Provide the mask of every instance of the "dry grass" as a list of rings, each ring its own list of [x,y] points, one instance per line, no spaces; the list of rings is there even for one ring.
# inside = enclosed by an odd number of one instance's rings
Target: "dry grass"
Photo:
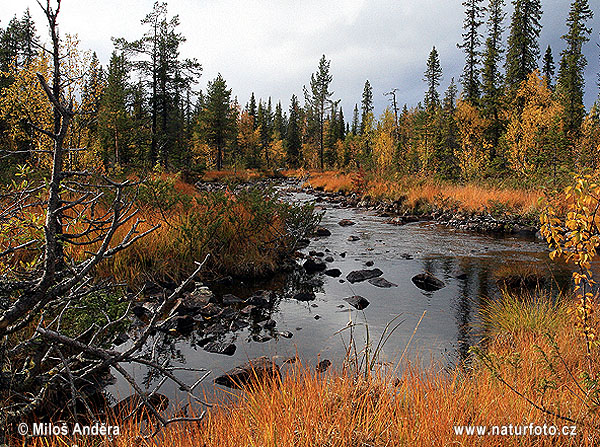
[[[475,359],[470,368],[458,368],[450,372],[432,370],[424,371],[408,366],[398,380],[389,376],[373,375],[367,378],[360,374],[345,372],[320,375],[302,366],[291,366],[283,380],[258,384],[242,395],[221,403],[211,410],[205,420],[197,425],[169,426],[156,441],[140,441],[135,439],[139,432],[139,426],[124,426],[122,435],[106,445],[123,446],[213,446],[217,447],[262,446],[284,447],[313,446],[595,446],[600,444],[599,415],[590,411],[575,395],[582,383],[575,383],[578,372],[588,370],[583,344],[574,331],[572,321],[564,315],[547,328],[553,335],[549,339],[543,331],[514,329],[509,326],[497,326],[484,354]],[[456,435],[453,426],[474,425],[491,426],[520,425],[577,426],[577,436],[478,436]],[[537,404],[578,422],[570,422],[542,412],[511,391],[504,381]],[[64,445],[54,437],[47,445],[38,439],[27,445],[52,447]],[[494,326],[505,317],[506,310],[488,313]],[[523,311],[532,305],[524,300],[521,305],[507,305],[513,311]],[[80,441],[79,447],[95,445],[88,440]],[[536,328],[546,324],[542,318],[533,323]],[[564,307],[545,310],[564,312]]]
[[[493,187],[473,184],[456,184],[415,177],[400,177],[394,180],[386,180],[359,173],[342,173],[330,171],[321,173],[312,173],[309,182],[312,187],[334,192],[354,192],[373,199],[393,201],[402,200],[408,208],[414,209],[424,203],[441,206],[455,206],[461,210],[469,212],[480,212],[486,209],[504,210],[522,215],[537,211],[539,199],[543,196],[541,190]]]
[[[207,254],[211,255],[206,271],[219,275],[260,276],[276,270],[287,242],[284,218],[278,213],[281,209],[276,200],[265,196],[255,197],[250,193],[234,195],[227,191],[220,193],[202,193],[176,175],[159,174],[151,177],[141,191],[135,207],[138,211],[137,216],[118,229],[113,239],[113,245],[124,238],[138,218],[142,220],[137,231],[141,233],[150,229],[156,225],[160,227],[115,256],[102,262],[95,270],[99,276],[134,285],[139,285],[147,280],[166,279],[180,280],[193,270],[194,261],[201,261]],[[31,216],[38,220],[32,226],[0,233],[0,251],[9,246],[17,231],[31,238],[39,239],[43,222],[44,210],[39,207],[31,210]],[[90,246],[66,245],[65,253],[76,260],[84,260],[98,243]],[[25,261],[34,261],[39,254],[39,250],[21,251],[9,261],[11,268],[17,267]],[[71,233],[85,230],[86,226],[79,220],[65,230]],[[97,213],[104,214],[108,204],[100,204],[96,208]],[[74,216],[83,210],[79,207],[68,211]],[[88,241],[97,236],[99,232],[89,234]],[[0,272],[5,267],[0,263]],[[249,176],[256,173],[248,172]]]

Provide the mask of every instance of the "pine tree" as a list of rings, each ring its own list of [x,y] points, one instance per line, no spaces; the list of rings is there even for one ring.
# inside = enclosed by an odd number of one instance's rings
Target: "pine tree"
[[[290,103],[288,126],[286,134],[287,162],[291,167],[296,168],[300,166],[300,155],[302,148],[302,140],[301,129],[302,129],[300,113],[300,105],[296,95],[292,95]]]
[[[442,71],[437,50],[434,46],[430,53],[427,63],[427,68],[424,74],[424,80],[427,84],[428,88],[425,97],[425,106],[428,111],[436,108],[440,105],[438,89],[442,76]]]
[[[216,167],[219,171],[223,168],[225,155],[226,146],[232,137],[236,119],[235,111],[233,110],[231,102],[231,89],[227,89],[227,85],[220,73],[214,80],[208,83],[204,109],[201,115],[201,125],[207,142],[216,152]]]
[[[568,31],[562,38],[566,43],[566,48],[562,51],[557,84],[557,91],[564,107],[566,132],[570,134],[577,133],[581,125],[585,112],[583,100],[585,82],[584,77],[584,70],[588,62],[582,52],[583,45],[588,42],[591,29],[586,27],[585,22],[593,18],[593,13],[590,8],[587,0],[573,0],[567,21]]]
[[[550,45],[549,44],[543,58],[543,68],[542,73],[546,80],[548,89],[553,90],[553,81],[555,70],[555,64]]]
[[[178,116],[176,109],[179,105],[177,100],[184,96],[183,91],[190,88],[195,82],[201,71],[201,65],[194,59],[180,59],[179,46],[186,41],[185,37],[175,31],[180,24],[178,16],[168,18],[167,3],[156,2],[152,11],[140,22],[148,27],[143,37],[133,42],[129,42],[121,38],[115,40],[116,47],[127,54],[138,56],[137,60],[133,62],[134,66],[144,78],[146,87],[150,91],[151,137],[150,150],[148,156],[150,165],[154,166],[159,159],[165,168],[168,163],[170,154],[175,145],[173,135],[170,131],[174,125],[170,121]]]
[[[368,80],[365,81],[362,97],[361,107],[362,115],[360,130],[361,136],[364,132],[366,123],[369,118],[369,114],[372,114],[373,110],[373,95],[372,88]]]
[[[482,19],[484,8],[480,5],[484,0],[465,0],[462,4],[466,8],[465,12],[466,14],[463,26],[464,31],[463,35],[463,43],[457,46],[464,50],[466,56],[465,65],[462,77],[462,83],[464,90],[465,99],[476,103],[480,96],[481,90],[481,85],[479,77],[480,70],[479,66],[481,53],[480,49],[481,41],[478,29],[483,22]]]
[[[527,79],[528,75],[538,68],[538,61],[540,54],[538,39],[541,29],[541,25],[540,20],[542,15],[541,0],[513,0],[514,10],[511,20],[510,33],[508,40],[508,49],[506,63],[506,85],[510,93],[513,94],[519,89],[521,83]]]
[[[316,122],[318,145],[318,155],[320,168],[324,170],[324,129],[326,109],[331,97],[334,93],[329,90],[333,78],[330,72],[330,61],[323,55],[320,60],[317,72],[311,75],[310,87],[310,91],[304,87],[305,98],[307,106],[310,110],[310,114]]]

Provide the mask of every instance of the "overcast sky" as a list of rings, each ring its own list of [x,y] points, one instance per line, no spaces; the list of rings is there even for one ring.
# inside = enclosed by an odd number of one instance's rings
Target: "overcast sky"
[[[369,79],[374,91],[376,113],[380,113],[388,102],[385,92],[397,87],[399,103],[411,106],[422,100],[425,89],[422,79],[428,54],[434,44],[438,49],[444,74],[441,90],[445,89],[453,76],[458,81],[465,59],[456,45],[461,39],[463,15],[461,0],[169,0],[169,15],[179,14],[181,23],[179,30],[187,39],[180,50],[184,57],[196,57],[203,66],[203,74],[197,87],[202,88],[220,72],[243,106],[253,90],[257,97],[279,99],[286,108],[293,93],[302,98],[302,87],[308,83],[323,53],[331,62],[333,99],[341,98],[346,118],[350,119],[353,105],[360,101],[365,80]],[[59,19],[61,33],[77,33],[84,49],[96,51],[102,63],[107,65],[112,49],[111,36],[134,40],[145,32],[139,21],[153,8],[153,0],[64,0]],[[543,29],[540,41],[542,54],[548,44],[552,46],[557,66],[563,44],[560,36],[566,32],[565,22],[570,0],[543,0]],[[588,63],[586,74],[586,103],[588,107],[599,96],[595,78],[599,70],[598,48],[600,25],[600,0],[588,0],[596,15],[590,24],[593,29],[592,40],[585,47]],[[0,0],[0,26],[5,26],[14,14],[20,16],[28,6],[44,39],[46,31],[40,9],[34,0]]]

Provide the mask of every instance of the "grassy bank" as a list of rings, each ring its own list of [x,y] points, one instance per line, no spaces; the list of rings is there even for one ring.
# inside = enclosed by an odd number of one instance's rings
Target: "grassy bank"
[[[293,251],[297,240],[310,232],[316,222],[311,205],[298,206],[282,202],[273,191],[265,188],[246,189],[234,193],[231,188],[208,192],[199,191],[181,175],[153,174],[137,190],[133,209],[137,209],[135,216],[117,230],[113,241],[123,240],[135,224],[137,235],[154,228],[154,230],[127,249],[102,262],[95,271],[98,276],[133,285],[143,284],[147,280],[180,280],[194,270],[194,261],[201,261],[209,253],[210,259],[204,272],[216,277],[227,275],[245,277],[263,276],[278,270],[286,256]],[[77,207],[67,212],[72,218],[66,231],[85,231],[90,210],[83,207]],[[42,235],[43,210],[36,206],[28,216],[27,233]],[[237,182],[259,178],[259,174],[244,171],[237,173],[208,173],[209,178],[226,179]],[[40,257],[39,251],[31,250],[11,259],[14,267],[30,268]],[[75,260],[85,259],[90,246],[65,244],[66,253]],[[17,230],[1,233],[0,250],[9,246]],[[105,203],[100,203],[94,211],[99,215],[106,213],[110,205],[110,196]],[[87,235],[87,240],[93,241],[103,226]],[[81,218],[74,217],[83,212]]]
[[[527,297],[506,296],[483,307],[483,317],[487,339],[480,351],[475,350],[471,364],[450,370],[432,368],[424,370],[407,365],[400,375],[376,373],[366,376],[348,368],[321,375],[301,365],[284,368],[284,378],[252,386],[243,395],[219,404],[209,411],[204,421],[196,425],[185,424],[168,426],[157,439],[140,441],[137,437],[141,428],[135,424],[121,424],[123,434],[107,445],[124,446],[279,446],[448,446],[452,445],[485,446],[594,446],[600,443],[600,417],[597,412],[598,386],[582,379],[581,373],[598,374],[597,362],[590,368],[583,343],[577,334],[567,304],[557,304],[541,292]],[[470,426],[531,426],[568,426],[569,435],[543,436],[459,435],[453,427]],[[52,447],[62,445],[63,439],[35,439],[26,445]],[[79,447],[97,445],[89,440],[78,440]],[[571,436],[571,426],[575,427],[576,436]],[[595,316],[593,323],[597,328],[599,319]]]
[[[344,173],[333,171],[318,173],[312,173],[307,181],[312,188],[330,192],[355,193],[361,197],[378,201],[386,201],[390,202],[401,201],[407,211],[418,213],[436,208],[461,211],[469,213],[489,212],[493,214],[507,214],[534,218],[539,212],[539,200],[543,195],[542,189],[518,188],[508,186],[476,183],[460,184],[435,180],[423,177],[411,176],[398,177],[393,179],[384,179],[374,175],[361,173]]]

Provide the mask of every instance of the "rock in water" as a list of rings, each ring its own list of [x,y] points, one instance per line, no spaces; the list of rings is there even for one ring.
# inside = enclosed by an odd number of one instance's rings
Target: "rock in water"
[[[348,219],[344,219],[340,221],[339,220],[338,225],[339,225],[343,227],[355,225],[355,222],[352,221]]]
[[[314,293],[310,292],[299,292],[294,295],[294,299],[304,302],[308,301],[312,301],[316,298]]]
[[[324,272],[325,275],[336,278],[337,277],[341,276],[342,273],[340,269],[335,268],[333,269],[329,269]]]
[[[280,376],[280,370],[276,363],[266,357],[259,357],[228,371],[215,379],[215,383],[232,388],[240,389],[247,385],[266,378],[274,378]]]
[[[326,268],[326,264],[323,260],[316,258],[309,258],[304,262],[303,266],[306,272],[310,274],[310,273],[314,273],[324,271]]]
[[[320,226],[315,229],[314,234],[315,236],[326,237],[331,235],[331,232],[327,229],[323,227]]]
[[[444,287],[445,287],[445,283],[434,276],[431,273],[427,272],[416,275],[412,278],[412,282],[419,288],[426,291],[436,291]]]
[[[359,270],[350,272],[347,276],[347,280],[351,283],[361,282],[367,280],[381,276],[384,273],[380,269],[376,268],[369,270]]]
[[[385,288],[397,287],[398,285],[390,282],[385,279],[380,277],[381,278],[374,278],[369,280],[368,282],[376,287]]]
[[[355,241],[359,241],[360,239],[360,237],[355,235],[350,235],[352,236],[349,236],[347,240],[352,242]]]
[[[361,310],[367,307],[370,303],[367,299],[361,296],[354,296],[346,298],[344,300],[354,307],[359,310]]]
[[[235,353],[236,349],[236,345],[232,343],[210,342],[204,346],[204,350],[208,352],[213,353],[231,356]]]

